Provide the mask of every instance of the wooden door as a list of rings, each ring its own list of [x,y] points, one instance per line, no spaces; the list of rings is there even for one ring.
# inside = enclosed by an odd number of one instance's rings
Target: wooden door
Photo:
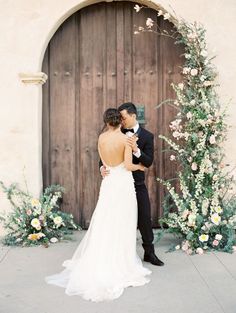
[[[120,2],[100,3],[89,6],[75,13],[62,24],[51,40],[46,51],[43,64],[43,71],[48,74],[49,78],[43,89],[43,170],[44,186],[54,183],[59,183],[66,188],[62,209],[73,214],[82,227],[87,228],[97,201],[101,180],[98,163],[99,159],[97,148],[97,140],[103,125],[102,116],[105,109],[109,107],[117,107],[124,102],[131,101],[137,105],[145,105],[145,127],[155,134],[155,157],[153,165],[147,172],[147,184],[151,200],[153,225],[158,227],[158,219],[162,214],[163,189],[156,181],[156,177],[169,178],[176,176],[176,165],[169,160],[170,153],[161,151],[166,149],[166,144],[158,138],[159,134],[169,135],[169,124],[176,112],[171,106],[165,106],[157,110],[155,106],[163,100],[174,96],[170,83],[181,81],[179,65],[183,62],[180,56],[182,52],[171,38],[158,36],[153,33],[142,33],[134,36],[134,25],[144,25],[147,17],[151,17],[158,24],[161,29],[171,29],[173,25],[157,16],[157,12],[151,9],[146,9],[138,13],[133,10],[134,2]]]

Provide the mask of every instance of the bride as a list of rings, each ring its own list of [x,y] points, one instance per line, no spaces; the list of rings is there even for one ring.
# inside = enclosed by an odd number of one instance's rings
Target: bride
[[[131,171],[144,170],[143,164],[133,164],[131,147],[126,144],[126,136],[120,131],[121,123],[121,116],[117,109],[110,108],[105,111],[103,118],[107,130],[99,136],[98,143],[98,149],[100,157],[104,165],[110,169],[110,174],[102,180],[98,201],[91,220],[88,230],[70,260],[65,260],[62,265],[66,268],[61,272],[45,278],[47,283],[56,285],[65,288],[66,295],[81,295],[85,300],[100,301],[110,300],[120,297],[125,287],[132,286],[141,286],[151,281],[147,276],[152,272],[143,266],[141,260],[136,252],[137,207],[136,197],[133,177]]]

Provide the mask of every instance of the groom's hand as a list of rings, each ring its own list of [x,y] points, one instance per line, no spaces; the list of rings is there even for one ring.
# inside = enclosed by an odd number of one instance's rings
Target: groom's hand
[[[135,153],[139,150],[138,149],[137,143],[138,137],[134,135],[132,137],[128,137],[127,140],[127,144],[131,147],[133,152]]]
[[[107,168],[103,165],[102,167],[101,165],[100,172],[103,178],[108,175],[110,174],[110,170],[109,169],[105,169]]]

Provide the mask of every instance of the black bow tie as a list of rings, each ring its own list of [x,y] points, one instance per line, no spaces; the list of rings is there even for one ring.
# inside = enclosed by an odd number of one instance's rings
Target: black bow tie
[[[134,133],[134,129],[132,127],[131,129],[123,128],[123,133],[131,132]]]

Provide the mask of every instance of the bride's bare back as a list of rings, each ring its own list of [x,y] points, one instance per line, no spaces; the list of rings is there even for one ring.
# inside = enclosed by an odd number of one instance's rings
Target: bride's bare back
[[[107,131],[100,135],[98,141],[98,149],[100,157],[102,161],[103,165],[108,166],[114,167],[124,162],[126,169],[132,171],[140,170],[144,171],[144,166],[140,164],[132,164],[132,149],[126,142],[126,136],[119,129],[112,131]]]
[[[118,165],[122,163],[124,160],[126,137],[121,131],[110,131],[112,132],[107,131],[100,135],[98,142],[98,148],[101,159],[104,165],[107,165],[113,167]]]

